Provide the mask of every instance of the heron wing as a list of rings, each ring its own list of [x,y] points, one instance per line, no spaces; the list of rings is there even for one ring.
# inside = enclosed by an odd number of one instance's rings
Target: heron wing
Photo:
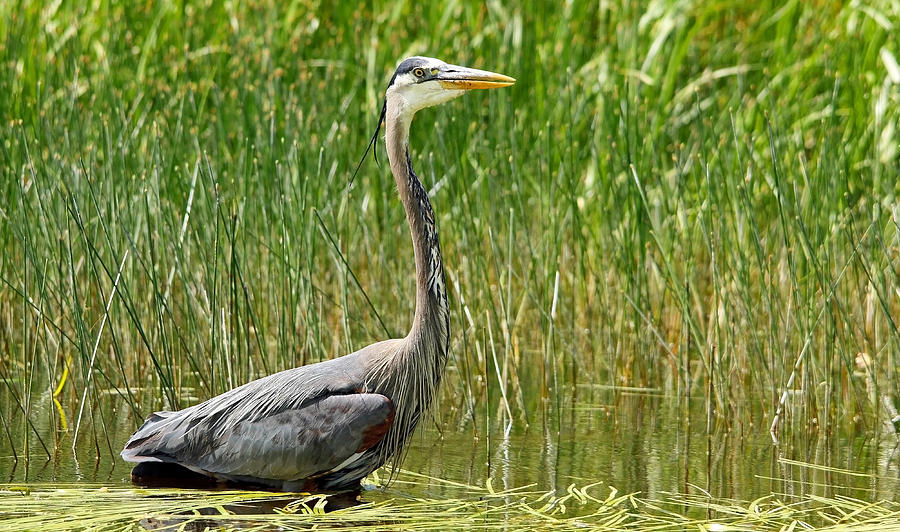
[[[346,466],[381,440],[393,422],[394,406],[386,396],[373,393],[325,395],[300,406],[255,419],[242,420],[216,431],[194,430],[207,423],[182,425],[185,430],[167,432],[163,437],[141,442],[140,449],[133,449],[132,457],[178,463],[184,466],[216,475],[251,480],[294,480],[311,478]]]

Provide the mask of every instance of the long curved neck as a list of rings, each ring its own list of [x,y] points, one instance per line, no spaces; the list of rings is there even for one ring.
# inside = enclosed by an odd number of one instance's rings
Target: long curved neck
[[[415,316],[407,340],[418,346],[426,345],[430,348],[439,350],[434,354],[442,358],[446,357],[449,345],[449,312],[442,258],[434,213],[426,192],[412,168],[408,144],[412,113],[407,111],[400,102],[394,102],[389,96],[385,121],[386,134],[385,143],[391,169],[397,185],[400,198],[405,208],[413,243],[416,269],[416,305]]]

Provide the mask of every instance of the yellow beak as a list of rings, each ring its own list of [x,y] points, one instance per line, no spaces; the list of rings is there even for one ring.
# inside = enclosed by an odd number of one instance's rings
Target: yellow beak
[[[505,87],[514,84],[516,80],[511,77],[497,73],[454,65],[445,65],[440,70],[436,77],[443,89],[456,90],[487,89]]]

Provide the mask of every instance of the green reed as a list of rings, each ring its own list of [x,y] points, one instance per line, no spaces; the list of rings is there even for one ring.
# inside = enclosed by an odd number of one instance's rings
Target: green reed
[[[52,448],[61,433],[36,426],[65,427],[106,455],[118,451],[110,423],[136,424],[150,409],[183,407],[264,374],[348,353],[387,335],[403,335],[413,313],[413,261],[403,214],[387,166],[366,161],[351,188],[348,181],[374,127],[384,88],[399,57],[418,53],[506,73],[519,79],[513,88],[468,96],[418,117],[412,131],[414,164],[432,196],[442,237],[452,309],[452,358],[441,396],[440,422],[479,433],[509,423],[558,424],[554,414],[593,385],[652,388],[674,397],[703,397],[709,406],[706,426],[751,422],[761,431],[778,415],[780,431],[861,420],[872,431],[896,414],[900,339],[898,133],[897,6],[794,2],[653,2],[487,5],[378,2],[365,6],[260,0],[240,3],[160,2],[127,5],[99,0],[90,4],[29,2],[0,4],[0,312],[0,417],[6,427],[24,421],[36,428],[4,437],[16,453]],[[121,396],[119,412],[101,412],[100,394]]]

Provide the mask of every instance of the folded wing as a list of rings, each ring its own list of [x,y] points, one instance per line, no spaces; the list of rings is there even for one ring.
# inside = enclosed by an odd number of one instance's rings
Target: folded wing
[[[151,416],[129,442],[121,455],[128,461],[158,461],[176,463],[193,470],[218,477],[245,480],[273,480],[290,481],[313,478],[349,466],[380,441],[393,423],[394,407],[386,395],[372,393],[328,394],[308,401],[296,407],[260,415],[226,416],[204,416],[202,411],[159,412]]]

